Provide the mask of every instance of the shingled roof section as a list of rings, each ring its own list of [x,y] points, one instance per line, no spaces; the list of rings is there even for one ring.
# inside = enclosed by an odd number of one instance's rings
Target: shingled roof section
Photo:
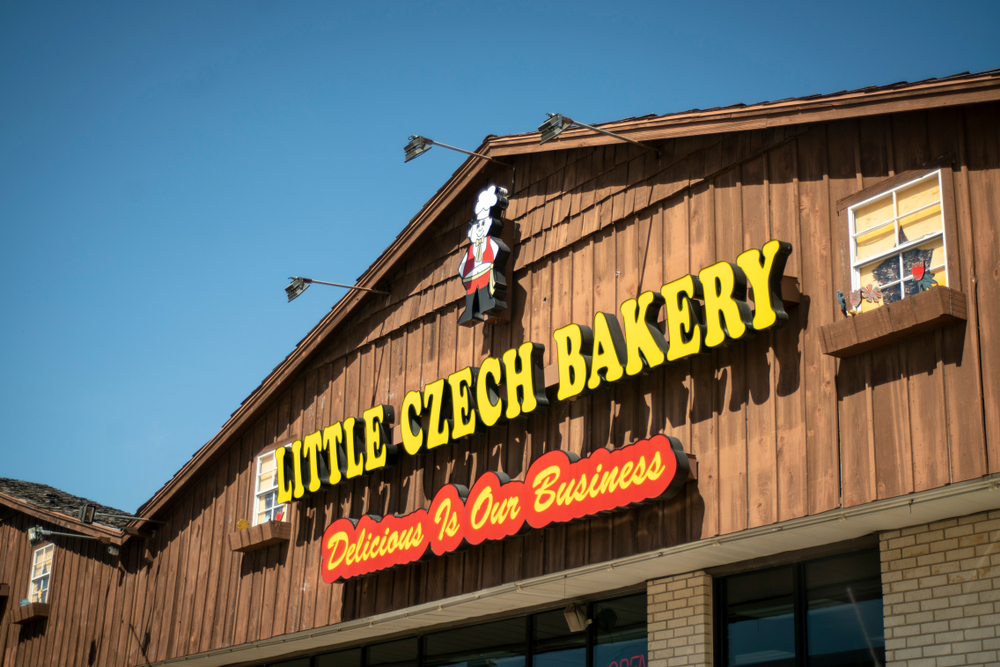
[[[76,520],[81,506],[86,505],[94,505],[99,513],[126,515],[127,513],[60,490],[47,485],[8,478],[0,478],[0,492],[18,499],[31,505],[65,515]],[[121,529],[129,523],[129,519],[122,519],[105,516],[96,516],[95,523]]]

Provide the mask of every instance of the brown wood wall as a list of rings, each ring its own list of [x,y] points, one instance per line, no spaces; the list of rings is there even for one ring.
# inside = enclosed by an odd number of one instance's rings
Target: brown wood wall
[[[327,625],[559,570],[935,487],[1000,471],[1000,123],[1000,105],[982,105],[666,141],[659,157],[626,145],[518,157],[508,217],[519,225],[512,321],[500,327],[457,328],[463,290],[454,275],[479,183],[436,223],[432,238],[415,248],[391,284],[392,297],[373,299],[311,361],[295,383],[182,496],[152,544],[154,562],[144,566],[135,540],[123,551],[124,574],[104,559],[56,556],[52,618],[35,634],[0,626],[12,665],[43,665],[58,650],[60,665],[134,665]],[[255,455],[384,401],[398,408],[404,393],[529,339],[546,345],[546,364],[554,362],[550,331],[571,322],[588,323],[596,310],[617,313],[621,301],[772,239],[787,240],[795,247],[786,272],[799,278],[804,299],[785,328],[550,409],[420,459],[403,456],[397,467],[300,502],[291,513],[293,541],[242,556],[229,551],[228,538],[239,519],[249,519]],[[320,535],[334,518],[426,508],[435,491],[450,481],[468,485],[485,470],[501,470],[516,478],[544,451],[561,448],[584,454],[610,443],[618,447],[659,431],[676,436],[699,461],[699,480],[674,500],[545,530],[338,585],[326,585],[319,576]],[[953,184],[960,265],[952,268],[952,285],[969,295],[969,321],[843,361],[821,354],[818,328],[840,317],[833,293],[850,285],[846,223],[837,216],[836,200],[949,152],[954,155]],[[2,524],[5,549],[19,527]],[[4,571],[20,571],[13,558],[5,558]],[[96,661],[88,662],[90,638],[96,643]],[[69,606],[87,625],[68,621]]]

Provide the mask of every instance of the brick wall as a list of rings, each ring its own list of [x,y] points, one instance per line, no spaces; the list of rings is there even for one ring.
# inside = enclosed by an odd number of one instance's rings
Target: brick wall
[[[985,513],[880,534],[887,667],[944,667],[1000,664],[1000,511]]]
[[[713,667],[712,632],[712,578],[703,572],[699,571],[647,582],[648,646],[649,667],[673,667],[688,666]]]

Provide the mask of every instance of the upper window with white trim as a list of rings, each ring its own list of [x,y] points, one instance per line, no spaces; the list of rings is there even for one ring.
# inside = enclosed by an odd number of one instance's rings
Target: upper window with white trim
[[[932,286],[948,284],[942,192],[942,171],[938,170],[849,207],[851,261],[852,273],[852,304],[860,300],[860,310],[864,311],[911,296]]]
[[[48,597],[54,548],[52,543],[38,548],[34,551],[29,594],[29,602],[34,603],[47,603]]]
[[[260,456],[257,461],[257,467],[255,499],[254,525],[274,520],[279,521],[283,520],[286,512],[285,505],[277,503],[278,487],[278,479],[275,453],[272,451]]]

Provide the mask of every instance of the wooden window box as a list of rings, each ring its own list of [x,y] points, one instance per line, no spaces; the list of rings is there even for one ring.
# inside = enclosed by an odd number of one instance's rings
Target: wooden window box
[[[18,607],[13,610],[12,623],[23,625],[34,622],[48,617],[49,613],[49,603],[30,603],[30,604]]]
[[[821,328],[822,353],[840,358],[846,358],[887,345],[894,342],[967,319],[967,300],[965,294],[943,286],[939,286],[870,311],[842,319]]]
[[[291,524],[279,521],[271,521],[234,532],[230,536],[230,546],[232,551],[246,553],[250,552],[283,542],[289,541],[291,537]]]

